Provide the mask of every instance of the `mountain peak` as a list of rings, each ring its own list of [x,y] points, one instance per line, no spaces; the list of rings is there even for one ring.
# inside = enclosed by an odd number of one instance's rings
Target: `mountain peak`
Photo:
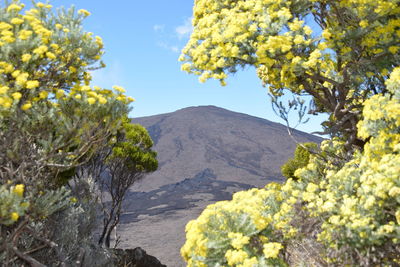
[[[278,181],[282,179],[280,172],[280,166],[292,155],[296,145],[288,134],[285,126],[260,118],[210,105],[204,106],[188,107],[169,113],[134,119],[133,122],[141,124],[146,127],[154,142],[154,149],[158,152],[159,170],[149,175],[141,182],[135,186],[135,190],[153,190],[161,186],[172,183],[176,183],[188,177],[193,177],[202,170],[209,169],[216,175],[216,179],[240,182],[246,181],[249,185],[261,187],[270,181]],[[295,138],[301,142],[320,142],[321,138],[298,131],[294,131]]]

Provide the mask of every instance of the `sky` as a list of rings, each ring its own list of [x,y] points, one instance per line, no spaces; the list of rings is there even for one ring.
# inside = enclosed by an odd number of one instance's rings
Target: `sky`
[[[50,3],[55,7],[74,5],[78,9],[85,9],[92,13],[84,22],[84,29],[93,33],[103,38],[105,49],[103,60],[108,67],[93,72],[93,84],[106,88],[110,88],[114,85],[123,86],[127,91],[127,95],[135,98],[130,115],[133,118],[172,112],[190,106],[212,105],[281,123],[285,123],[272,110],[267,88],[263,87],[257,76],[254,68],[250,67],[231,76],[227,80],[227,86],[221,87],[218,81],[210,80],[205,83],[200,83],[197,76],[188,74],[180,70],[181,63],[177,61],[181,50],[189,39],[191,31],[191,19],[194,0],[154,0],[150,1],[136,0],[54,0]],[[321,116],[312,116],[309,122],[304,125],[300,125],[297,129],[307,132],[322,131],[320,124],[323,119]],[[297,117],[295,112],[292,116],[291,126],[295,124]]]

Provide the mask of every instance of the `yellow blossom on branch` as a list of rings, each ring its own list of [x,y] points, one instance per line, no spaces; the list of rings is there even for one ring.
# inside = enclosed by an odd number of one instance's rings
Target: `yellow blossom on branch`
[[[22,184],[18,184],[14,187],[13,192],[16,194],[21,197],[23,196],[25,186]]]

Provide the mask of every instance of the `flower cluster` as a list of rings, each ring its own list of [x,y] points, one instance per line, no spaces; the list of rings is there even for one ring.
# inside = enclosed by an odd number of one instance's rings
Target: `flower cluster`
[[[8,184],[4,185],[0,185],[0,224],[6,225],[10,225],[16,222],[19,218],[25,214],[25,212],[29,206],[29,204],[24,197],[24,184],[18,184],[14,186],[11,186]]]
[[[197,219],[190,222],[186,225],[187,240],[180,252],[188,263],[188,266],[243,266],[286,266],[283,259],[284,251],[284,240],[294,236],[295,230],[289,223],[288,219],[291,215],[292,210],[289,204],[295,202],[295,198],[287,199],[288,188],[282,189],[279,184],[272,183],[261,189],[255,189],[234,193],[232,201],[222,201],[208,206]]]
[[[333,1],[311,0],[228,0],[222,1],[198,0],[195,4],[193,18],[193,32],[179,59],[182,63],[182,70],[199,76],[200,83],[212,78],[219,80],[224,86],[227,75],[247,66],[254,67],[262,83],[266,85],[282,118],[287,119],[284,114],[288,112],[279,103],[278,99],[289,92],[301,98],[306,95],[312,97],[312,104],[305,108],[311,114],[328,113],[329,117],[325,123],[326,128],[334,136],[341,133],[347,140],[347,147],[360,144],[356,131],[356,124],[361,118],[362,103],[374,94],[384,93],[385,81],[395,66],[399,66],[400,12],[398,0],[343,0]],[[300,122],[304,116],[299,114]]]
[[[392,68],[390,58],[399,51],[400,47],[396,41],[400,37],[399,22],[399,9],[395,8],[398,4],[396,0],[388,1],[356,0],[352,1],[344,0],[329,4],[331,8],[321,9],[320,1],[312,0],[289,1],[285,0],[216,1],[200,0],[195,3],[193,24],[194,28],[191,38],[182,52],[180,60],[187,62],[182,65],[183,70],[200,76],[202,82],[210,78],[218,79],[224,82],[228,72],[235,72],[237,66],[254,65],[259,68],[259,75],[262,80],[270,85],[272,90],[280,91],[285,88],[298,92],[304,89],[317,75],[323,77],[315,80],[317,86],[330,88],[343,80],[344,70],[349,71],[346,66],[350,67],[353,55],[358,52],[354,47],[360,47],[358,57],[367,57],[371,54],[382,56],[382,64],[378,69],[373,69],[374,64],[361,70],[353,70],[352,82],[359,85],[366,73],[385,76]],[[322,29],[321,35],[316,35],[306,21],[306,15],[315,16]],[[343,13],[354,14],[351,23],[341,21],[333,10]],[[341,55],[341,66],[337,66],[337,57],[331,56],[336,53]],[[327,13],[332,12],[332,17],[322,17],[318,11]],[[301,75],[309,78],[302,81]],[[378,22],[379,18],[386,20]],[[385,64],[383,58],[388,60]]]
[[[51,5],[39,2],[32,8],[23,12],[25,6],[18,1],[14,1],[7,7],[1,9],[2,17],[0,24],[0,112],[15,108],[26,110],[30,109],[35,103],[40,102],[56,103],[62,100],[66,101],[72,98],[76,101],[91,104],[104,104],[112,98],[128,103],[134,100],[125,96],[121,90],[109,90],[89,86],[91,78],[90,70],[98,67],[92,67],[101,57],[103,53],[103,43],[101,38],[89,32],[84,32],[80,26],[84,18],[91,14],[85,10],[80,10],[76,13],[67,11],[63,11],[58,15],[53,14]],[[105,65],[100,61],[100,67]]]

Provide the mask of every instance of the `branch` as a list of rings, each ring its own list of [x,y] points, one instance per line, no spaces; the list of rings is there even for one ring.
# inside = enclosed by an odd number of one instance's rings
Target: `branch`
[[[32,267],[45,267],[47,266],[39,262],[33,258],[28,255],[25,254],[18,250],[19,249],[15,246],[12,246],[12,249],[15,254],[20,258],[31,264]]]

